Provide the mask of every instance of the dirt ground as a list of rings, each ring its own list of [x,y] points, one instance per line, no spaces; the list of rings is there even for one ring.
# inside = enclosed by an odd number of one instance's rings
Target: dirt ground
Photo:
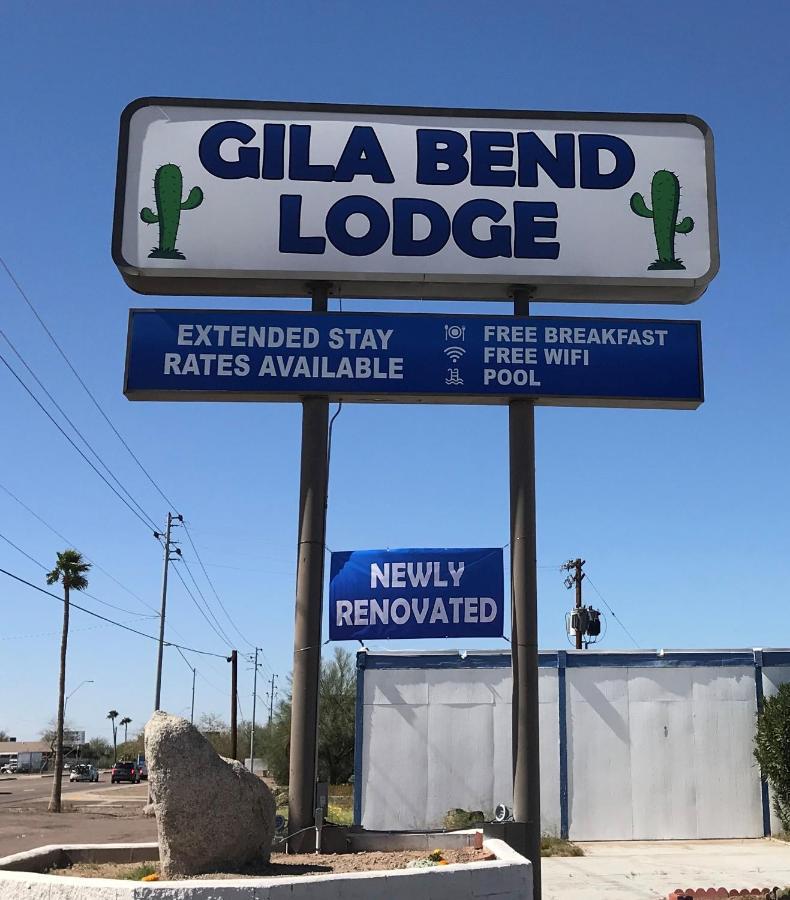
[[[330,855],[302,854],[287,855],[280,853],[272,854],[270,864],[253,872],[237,873],[209,874],[200,877],[205,879],[222,878],[267,877],[307,875],[401,869],[406,868],[409,862],[427,857],[425,851],[403,851],[399,852],[366,852]],[[135,878],[143,867],[158,871],[158,863],[153,861],[148,864],[82,864],[64,869],[51,870],[50,874],[89,877],[116,878]],[[493,858],[486,851],[470,849],[442,850],[442,858],[449,864],[489,861]]]
[[[58,815],[47,813],[44,809],[36,808],[0,809],[0,857],[54,843],[101,843],[154,842],[158,840],[155,819],[144,817],[137,805],[130,808],[114,807],[98,810],[69,810]]]

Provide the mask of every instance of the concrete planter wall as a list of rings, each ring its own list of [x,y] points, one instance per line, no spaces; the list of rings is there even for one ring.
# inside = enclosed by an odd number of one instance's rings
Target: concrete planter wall
[[[30,870],[64,861],[138,861],[152,856],[151,845],[110,845],[46,847],[0,860],[0,897],[4,900],[370,900],[375,897],[390,900],[458,900],[462,898],[508,900],[533,900],[531,864],[501,841],[489,840],[483,846],[498,858],[495,862],[443,866],[435,868],[309,876],[226,880],[188,880],[145,883],[105,879],[89,879],[41,874]],[[19,871],[25,865],[29,871]]]

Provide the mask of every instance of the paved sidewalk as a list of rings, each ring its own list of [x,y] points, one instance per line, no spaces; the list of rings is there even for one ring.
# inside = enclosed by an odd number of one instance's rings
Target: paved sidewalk
[[[790,885],[790,844],[771,840],[612,842],[581,843],[586,857],[544,859],[542,863],[543,881],[543,900],[596,900],[605,896],[609,900],[666,900],[667,894],[675,888],[702,887],[752,888]]]

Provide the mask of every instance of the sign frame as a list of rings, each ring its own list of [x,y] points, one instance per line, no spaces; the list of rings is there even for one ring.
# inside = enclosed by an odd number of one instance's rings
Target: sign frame
[[[282,317],[299,317],[309,321],[310,316],[327,314],[288,310],[192,309],[168,308],[130,308],[128,321],[123,393],[130,401],[197,402],[273,402],[295,403],[311,397],[326,398],[331,402],[393,404],[454,405],[508,405],[512,400],[527,399],[539,406],[593,408],[671,409],[694,410],[704,403],[704,373],[701,323],[697,320],[673,319],[611,319],[632,325],[637,322],[644,327],[668,323],[696,326],[699,391],[699,397],[692,399],[589,396],[518,393],[482,394],[476,393],[442,394],[330,391],[320,389],[282,392],[270,391],[229,392],[190,390],[129,389],[129,376],[132,347],[132,325],[135,314],[169,312],[186,315],[195,312],[201,315],[216,314],[229,317],[271,312]],[[504,325],[514,325],[512,317],[478,314],[461,314],[449,313],[402,313],[370,312],[359,313],[374,327],[378,318],[429,319],[487,320],[498,319]],[[608,317],[529,316],[522,324],[563,320],[584,322],[609,321]],[[339,319],[350,313],[334,313]]]
[[[577,112],[313,103],[150,96],[131,101],[121,113],[112,238],[112,257],[128,287],[140,294],[155,295],[308,297],[317,281],[329,283],[330,293],[349,298],[476,300],[511,300],[518,291],[529,291],[531,301],[688,304],[699,298],[719,270],[718,230],[712,130],[703,119],[690,114]],[[522,278],[487,276],[481,282],[468,275],[434,275],[411,278],[397,275],[369,275],[365,273],[312,272],[297,276],[281,272],[240,274],[231,270],[213,269],[202,274],[183,274],[183,270],[159,268],[146,272],[123,258],[122,243],[131,118],[139,110],[153,106],[185,107],[302,113],[379,115],[441,118],[536,119],[551,121],[597,121],[647,123],[681,123],[693,125],[702,133],[705,143],[706,186],[708,201],[708,235],[711,257],[709,270],[699,278],[638,277],[532,276]]]

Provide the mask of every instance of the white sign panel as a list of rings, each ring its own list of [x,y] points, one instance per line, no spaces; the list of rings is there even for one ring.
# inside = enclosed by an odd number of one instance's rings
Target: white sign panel
[[[310,282],[325,281],[341,296],[472,298],[504,299],[523,287],[537,300],[609,300],[631,302],[689,302],[699,297],[718,269],[712,136],[702,120],[689,116],[553,113],[311,105],[152,98],[134,101],[122,115],[113,245],[114,259],[130,286],[143,293],[273,295],[307,295]]]

